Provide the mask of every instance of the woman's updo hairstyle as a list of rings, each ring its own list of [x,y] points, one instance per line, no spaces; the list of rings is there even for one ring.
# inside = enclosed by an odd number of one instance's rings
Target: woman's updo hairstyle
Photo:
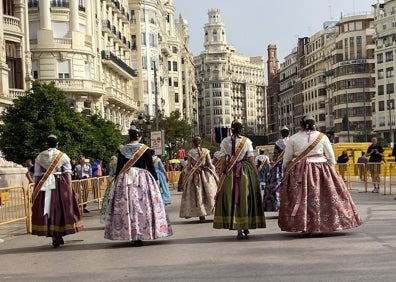
[[[130,130],[129,128],[128,134],[129,132],[129,137],[131,141],[135,141],[139,139],[142,135],[141,135],[140,131],[135,128],[131,128]]]
[[[243,125],[241,120],[239,119],[235,119],[231,124],[231,130],[232,134],[240,134],[242,133]]]
[[[201,137],[197,135],[198,136],[194,136],[192,140],[193,144],[195,147],[199,147],[200,146],[202,141]]]
[[[52,134],[47,137],[47,146],[50,148],[56,148],[58,144],[58,140],[56,135],[55,135]]]
[[[306,114],[302,119],[300,123],[300,127],[301,126],[303,130],[310,131],[308,130],[312,131],[316,130],[315,122],[314,117],[310,114]]]

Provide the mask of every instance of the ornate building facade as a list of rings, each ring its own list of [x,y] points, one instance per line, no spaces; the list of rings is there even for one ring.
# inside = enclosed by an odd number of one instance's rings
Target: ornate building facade
[[[200,55],[194,57],[195,71],[195,75],[198,92],[199,132],[203,135],[210,136],[214,128],[219,127],[229,127],[233,119],[241,119],[245,127],[245,134],[252,135],[264,135],[266,131],[266,87],[264,81],[264,61],[263,57],[249,57],[237,54],[235,48],[227,44],[225,26],[221,19],[220,11],[216,9],[208,10],[208,21],[204,27],[204,49]]]

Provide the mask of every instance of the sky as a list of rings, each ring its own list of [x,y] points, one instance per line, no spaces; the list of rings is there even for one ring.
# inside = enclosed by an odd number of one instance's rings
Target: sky
[[[257,56],[263,56],[267,61],[267,46],[274,43],[277,47],[277,53],[280,64],[297,44],[297,39],[301,37],[309,37],[323,29],[324,21],[338,21],[342,16],[348,16],[358,13],[367,13],[372,11],[372,5],[377,3],[377,0],[277,0],[273,1],[264,0],[173,0],[176,19],[180,13],[189,24],[190,46],[191,53],[195,56],[200,54],[203,50],[204,26],[208,21],[208,9],[220,9],[222,22],[225,24],[227,44],[234,46],[237,53],[250,57]]]

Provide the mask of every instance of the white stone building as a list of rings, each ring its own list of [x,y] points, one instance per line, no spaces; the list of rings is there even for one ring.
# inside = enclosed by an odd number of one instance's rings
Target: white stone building
[[[264,135],[266,128],[265,120],[266,116],[266,88],[264,82],[264,61],[263,57],[249,57],[237,54],[235,48],[227,44],[225,26],[221,19],[220,11],[216,8],[208,11],[208,21],[204,27],[204,49],[200,55],[194,57],[195,71],[195,75],[198,91],[199,130],[202,135],[210,136],[215,127],[229,127],[232,121],[237,118],[242,120],[244,124],[246,134],[253,135]]]

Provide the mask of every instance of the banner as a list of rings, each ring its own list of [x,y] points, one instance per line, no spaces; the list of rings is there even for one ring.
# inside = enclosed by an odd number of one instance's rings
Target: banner
[[[151,134],[151,148],[154,150],[156,155],[162,155],[163,153],[164,145],[163,147],[164,142],[163,137],[163,131],[152,131]]]

